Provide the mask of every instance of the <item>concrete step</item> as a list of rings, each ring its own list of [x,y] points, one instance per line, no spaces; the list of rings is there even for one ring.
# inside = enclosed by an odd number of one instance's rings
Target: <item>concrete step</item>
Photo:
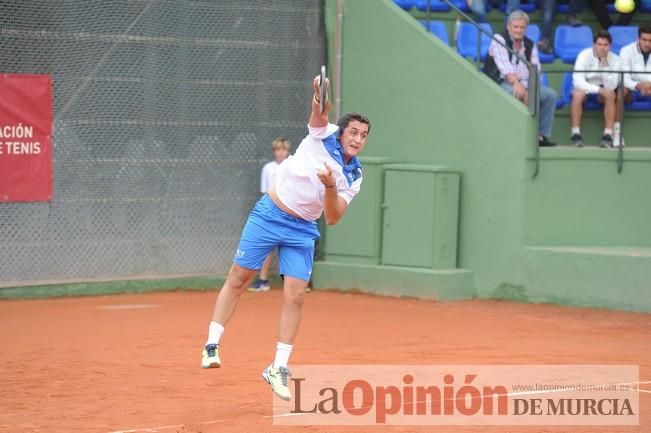
[[[513,290],[510,297],[516,300],[525,300],[533,302],[547,302],[582,306],[645,312],[651,311],[651,247],[625,246],[604,247],[590,246],[549,246],[541,247],[531,246],[526,248],[524,264],[525,268],[525,283],[521,290]]]
[[[443,301],[450,300],[468,299],[474,297],[474,279],[472,271],[464,269],[453,269],[437,270],[418,268],[361,264],[353,264],[327,261],[315,262],[313,274],[313,281],[315,289],[357,290],[363,292],[393,296],[405,296],[417,298]]]

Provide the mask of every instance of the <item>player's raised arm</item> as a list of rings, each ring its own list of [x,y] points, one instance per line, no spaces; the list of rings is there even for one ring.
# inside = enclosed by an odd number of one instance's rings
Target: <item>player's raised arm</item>
[[[325,96],[325,101],[321,104],[321,97],[320,76],[316,76],[313,81],[314,96],[313,96],[311,104],[311,112],[309,122],[309,127],[325,127],[328,123],[328,117],[330,106],[329,98],[327,97],[329,88],[329,79],[325,78],[325,92],[323,93]],[[321,106],[323,104],[323,111],[321,111]]]

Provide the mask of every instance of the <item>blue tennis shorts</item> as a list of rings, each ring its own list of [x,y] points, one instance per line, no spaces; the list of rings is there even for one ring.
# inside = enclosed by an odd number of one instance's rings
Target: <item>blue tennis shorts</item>
[[[278,208],[266,194],[257,203],[249,215],[244,228],[234,260],[236,264],[245,268],[257,270],[261,268],[265,258],[274,248],[278,247],[279,266],[281,275],[297,278],[306,281],[310,280],[313,264],[315,242],[320,236],[316,222],[295,217]]]

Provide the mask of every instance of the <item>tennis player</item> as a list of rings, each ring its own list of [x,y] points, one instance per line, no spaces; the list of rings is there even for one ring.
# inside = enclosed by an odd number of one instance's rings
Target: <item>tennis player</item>
[[[284,279],[282,311],[280,315],[275,359],[261,374],[277,396],[290,401],[288,362],[300,324],[305,291],[311,276],[315,241],[319,236],[316,220],[323,214],[327,225],[336,224],[342,217],[351,201],[359,191],[362,181],[362,171],[357,156],[364,149],[371,126],[369,119],[361,113],[348,113],[343,115],[336,125],[328,123],[330,103],[326,100],[321,111],[318,76],[313,83],[315,95],[312,99],[308,129],[309,133],[302,141],[295,152],[279,166],[275,185],[257,202],[244,227],[231,269],[217,298],[209,328],[208,338],[202,354],[201,368],[220,368],[219,346],[225,327],[235,310],[241,294],[272,249],[278,247],[280,273]],[[330,86],[326,78],[325,85]]]

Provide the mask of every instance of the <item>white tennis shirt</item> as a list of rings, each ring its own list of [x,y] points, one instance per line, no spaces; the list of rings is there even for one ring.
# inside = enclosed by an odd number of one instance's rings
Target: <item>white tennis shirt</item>
[[[336,182],[337,194],[349,204],[360,189],[362,178],[361,165],[356,157],[351,158],[348,164],[343,163],[343,149],[337,137],[338,133],[338,127],[330,122],[327,126],[316,128],[308,126],[309,134],[302,140],[295,153],[282,162],[278,168],[276,175],[276,192],[281,201],[290,209],[302,218],[309,221],[315,221],[321,216],[324,206],[325,187],[317,176],[318,171],[325,169],[325,162],[332,169]]]
[[[575,61],[574,70],[584,70],[592,72],[573,72],[573,87],[583,91],[588,94],[594,94],[599,93],[600,86],[613,90],[617,88],[619,81],[619,76],[616,71],[620,70],[620,61],[617,55],[609,51],[606,59],[599,59],[595,54],[595,50],[591,47],[585,49],[579,53]]]
[[[267,192],[270,187],[275,184],[276,176],[280,164],[275,160],[269,162],[264,165],[261,174],[260,192],[263,194]]]
[[[624,69],[639,72],[650,72],[646,74],[642,73],[625,74],[624,79],[625,86],[631,90],[635,90],[635,86],[639,83],[651,82],[651,61],[645,61],[644,56],[639,47],[639,42],[636,41],[623,47],[620,52],[620,58]]]

